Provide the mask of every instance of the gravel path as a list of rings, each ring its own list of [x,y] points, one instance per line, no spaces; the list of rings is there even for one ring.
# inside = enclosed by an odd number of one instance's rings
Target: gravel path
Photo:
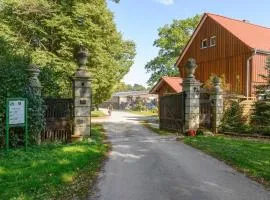
[[[237,172],[223,163],[193,148],[175,140],[174,136],[168,137],[164,137],[158,136],[138,123],[140,117],[127,113],[114,111],[112,116],[103,120],[104,126],[108,133],[109,138],[113,145],[113,149],[105,166],[97,181],[96,185],[90,195],[89,200],[270,200],[270,192],[265,190],[262,186],[247,178],[242,174]]]

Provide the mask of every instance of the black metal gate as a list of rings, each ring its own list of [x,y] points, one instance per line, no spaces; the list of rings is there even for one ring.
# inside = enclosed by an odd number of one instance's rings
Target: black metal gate
[[[212,108],[211,104],[210,95],[209,93],[200,93],[200,126],[201,128],[205,128],[209,129],[211,128]]]
[[[53,99],[49,98],[51,99],[45,99],[46,111],[46,124],[45,129],[41,135],[41,140],[44,141],[57,141],[68,142],[71,140],[71,136],[73,131],[73,99]]]
[[[183,93],[169,95],[161,97],[160,99],[159,106],[160,126],[161,129],[164,129],[183,132],[185,111],[184,100],[184,93],[182,92]]]

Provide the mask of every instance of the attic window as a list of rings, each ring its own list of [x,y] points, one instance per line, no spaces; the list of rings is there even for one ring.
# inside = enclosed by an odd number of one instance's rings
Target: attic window
[[[201,42],[201,49],[204,49],[208,47],[208,39],[203,39]]]
[[[210,39],[210,47],[212,47],[216,45],[216,36],[212,36]]]

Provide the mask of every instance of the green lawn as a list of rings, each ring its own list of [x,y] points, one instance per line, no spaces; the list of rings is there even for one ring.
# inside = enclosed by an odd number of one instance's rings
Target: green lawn
[[[234,167],[238,170],[247,174],[247,175],[261,183],[262,183],[269,187],[270,185],[270,142],[259,140],[238,139],[230,137],[221,136],[209,137],[197,136],[199,137],[186,137],[184,140],[185,143],[202,150],[219,159],[223,160]]]
[[[158,116],[158,113],[150,111],[134,111],[130,110],[129,112],[134,114],[146,116]]]
[[[101,125],[93,125],[92,140],[88,140],[80,142],[65,145],[57,144],[46,145],[39,147],[31,147],[26,152],[22,149],[18,150],[11,150],[7,155],[3,152],[0,152],[0,200],[17,199],[23,200],[38,199],[73,199],[76,197],[83,198],[88,191],[91,185],[91,181],[95,176],[99,170],[109,148],[109,144],[104,144],[103,140],[105,136]]]
[[[107,115],[103,112],[98,110],[99,111],[92,111],[91,114],[92,117],[103,117]]]

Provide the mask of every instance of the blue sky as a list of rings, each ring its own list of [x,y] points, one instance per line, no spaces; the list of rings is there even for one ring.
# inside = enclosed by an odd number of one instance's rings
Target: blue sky
[[[137,55],[135,59],[135,62],[130,71],[124,78],[124,82],[131,84],[137,83],[145,85],[150,75],[144,69],[145,64],[157,55],[158,49],[152,46],[154,41],[158,36],[158,32],[157,29],[163,25],[171,23],[173,19],[184,19],[201,13],[208,12],[218,14],[237,19],[244,19],[248,20],[252,23],[270,27],[270,0],[256,0],[258,1],[250,0],[122,0],[119,4],[108,2],[109,7],[115,16],[115,21],[119,30],[123,35],[125,39],[133,40],[137,46]]]

